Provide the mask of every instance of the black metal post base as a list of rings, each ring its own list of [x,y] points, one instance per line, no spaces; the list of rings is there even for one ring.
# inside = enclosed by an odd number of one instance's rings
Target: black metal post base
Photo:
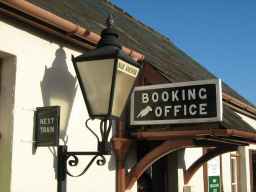
[[[67,151],[67,146],[58,146],[58,165],[57,182],[57,192],[66,192],[66,174],[64,170],[66,170],[66,165],[64,153]]]

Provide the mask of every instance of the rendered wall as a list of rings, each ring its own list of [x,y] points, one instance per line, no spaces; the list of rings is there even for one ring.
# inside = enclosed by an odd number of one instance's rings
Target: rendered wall
[[[71,54],[76,56],[86,51],[30,26],[1,14],[0,15],[0,58],[2,53],[9,57],[3,57],[3,70],[4,76],[2,91],[7,91],[1,94],[1,126],[0,131],[2,135],[0,142],[0,191],[6,192],[10,191],[15,192],[46,192],[57,191],[57,147],[40,147],[36,149],[31,142],[24,141],[33,141],[34,137],[33,125],[35,108],[50,105],[61,105],[60,145],[66,142],[69,151],[81,151],[86,150],[91,151],[95,151],[97,147],[95,137],[85,128],[85,122],[88,118],[86,107],[75,77],[75,73],[71,61]],[[67,187],[68,191],[95,191],[114,192],[116,187],[116,161],[114,153],[106,157],[107,163],[100,168],[95,162],[84,176],[77,178],[68,177]],[[74,175],[83,171],[86,163],[81,159],[79,168],[69,169]],[[97,120],[88,123],[94,131],[99,128],[99,123]],[[90,157],[84,160],[89,161]]]
[[[185,165],[185,170],[187,170],[196,160],[202,156],[203,152],[202,148],[186,148],[185,151],[184,155]],[[195,174],[191,179],[187,186],[191,186],[195,192],[204,192],[204,184],[203,171],[203,167],[201,167]]]
[[[226,153],[221,155],[222,175],[223,186],[222,186],[225,192],[232,192],[231,185],[231,177],[230,158],[230,153]],[[184,186],[184,190],[192,191],[197,192],[204,192],[204,178],[203,165],[195,174],[191,179],[188,185]],[[185,169],[187,170],[198,158],[202,156],[202,148],[189,148],[185,150]]]
[[[231,170],[230,157],[230,153],[226,153],[221,155],[222,159],[222,176],[223,186],[222,186],[224,190],[224,191],[231,192],[232,192],[231,185]]]
[[[239,159],[240,161],[239,168],[240,166],[240,181],[241,191],[244,191],[251,192],[251,188],[250,167],[250,163],[249,150],[251,149],[256,150],[256,145],[252,145],[244,147],[239,147],[239,154],[241,155]],[[237,113],[241,118],[254,128],[256,129],[256,120],[249,118],[241,114]]]

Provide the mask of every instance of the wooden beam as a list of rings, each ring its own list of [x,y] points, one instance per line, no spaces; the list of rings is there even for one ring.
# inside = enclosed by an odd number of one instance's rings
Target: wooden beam
[[[146,84],[147,83],[155,85],[155,84],[159,84],[172,83],[169,81],[164,77],[154,68],[149,64],[146,62],[144,62],[143,71],[142,69],[141,78],[143,78],[143,76],[146,80],[147,81],[142,83]]]
[[[223,146],[219,147],[218,147],[207,153],[202,156],[190,166],[187,170],[184,175],[184,184],[186,185],[188,184],[190,180],[200,167],[206,163],[208,161],[213,158],[217,156],[228,152],[237,150],[237,147],[235,146],[230,146],[226,147]]]
[[[153,149],[142,158],[131,170],[127,176],[126,175],[125,182],[126,190],[130,190],[134,184],[140,177],[146,169],[152,165],[152,164],[165,155],[169,153],[183,148],[195,146],[192,139],[175,139],[173,140],[168,140]]]

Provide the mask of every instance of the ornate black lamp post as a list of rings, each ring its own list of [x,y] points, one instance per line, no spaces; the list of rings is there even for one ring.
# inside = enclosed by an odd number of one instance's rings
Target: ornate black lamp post
[[[85,53],[75,58],[72,55],[72,59],[79,83],[88,111],[90,117],[86,122],[87,127],[96,137],[98,141],[98,152],[68,152],[66,146],[59,146],[59,166],[58,177],[59,181],[64,181],[66,174],[72,176],[67,169],[66,164],[68,162],[70,166],[76,166],[78,163],[78,155],[92,155],[94,156],[90,162],[84,170],[79,176],[83,175],[88,169],[95,159],[99,156],[103,159],[97,161],[98,165],[105,165],[105,157],[102,155],[108,155],[111,151],[111,146],[109,141],[108,143],[108,137],[110,132],[112,120],[120,120],[128,102],[133,89],[143,66],[139,64],[121,50],[122,48],[121,44],[117,41],[118,36],[117,31],[113,26],[114,22],[110,13],[106,23],[108,27],[101,32],[101,39],[98,43],[96,49]],[[101,120],[101,125],[100,129],[101,135],[101,142],[99,138],[87,125],[88,120],[96,118]],[[72,156],[74,160],[67,160]],[[59,186],[59,191],[61,191],[61,183]],[[107,121],[109,121],[109,125],[107,127]]]

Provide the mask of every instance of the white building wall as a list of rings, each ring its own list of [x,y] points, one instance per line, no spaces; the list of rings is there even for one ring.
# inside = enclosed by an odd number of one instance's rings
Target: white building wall
[[[251,144],[251,145],[244,147],[245,146],[238,147],[238,151],[240,155],[239,158],[239,162],[240,184],[240,188],[241,192],[251,192],[250,173],[250,163],[249,150],[251,149],[256,150],[256,145]],[[226,153],[221,155],[222,157],[222,174],[223,188],[225,192],[232,192],[231,181],[231,166],[230,153]],[[203,167],[201,167],[195,174],[191,179],[187,186],[184,186],[184,190],[187,191],[203,192],[204,191],[203,186],[204,186],[203,177]],[[187,148],[185,151],[184,157],[185,161],[185,169],[187,170],[202,154],[202,148]],[[255,128],[256,128],[256,121],[241,114],[237,113],[240,117],[250,125]],[[180,175],[179,181],[180,180],[182,181],[178,183],[182,183],[183,179]]]
[[[75,79],[75,74],[71,60],[71,53],[75,56],[81,54],[84,50],[61,40],[55,37],[10,18],[0,14],[0,35],[1,39],[0,48],[0,55],[3,59],[3,73],[1,103],[1,124],[0,131],[2,135],[0,142],[0,192],[46,192],[57,191],[57,147],[39,147],[35,149],[30,141],[34,140],[34,110],[37,107],[41,107],[47,104],[61,106],[61,123],[60,128],[61,136],[67,143],[69,151],[95,151],[97,147],[96,140],[92,134],[85,128],[85,122],[88,118],[87,112],[80,89]],[[115,154],[106,157],[107,163],[100,168],[95,162],[84,176],[77,178],[68,177],[67,187],[68,191],[111,192],[115,191],[116,185],[115,175],[116,173]],[[80,160],[81,166],[79,170],[75,170],[69,169],[71,173],[77,174],[81,172],[85,166],[83,160]],[[95,121],[88,123],[94,131],[99,128],[99,122]],[[66,97],[64,96],[73,90],[73,95]],[[52,82],[47,81],[49,74],[52,78]],[[11,83],[14,87],[8,87],[9,78]],[[69,102],[74,104],[67,110]],[[11,69],[16,69],[16,75]],[[3,93],[6,87],[8,92]],[[66,82],[68,76],[70,81]],[[11,106],[2,105],[6,103]],[[60,144],[64,144],[61,139]],[[85,159],[89,161],[90,157]],[[54,85],[55,87],[49,88]]]
[[[231,171],[230,156],[230,152],[226,153],[221,155],[222,161],[221,160],[222,166],[222,174],[223,188],[225,192],[232,192],[231,185]]]
[[[256,150],[256,145],[251,144],[250,146],[243,147],[239,147],[239,154],[241,155],[239,159],[240,160],[239,164],[240,170],[240,177],[241,187],[241,191],[244,191],[251,192],[251,188],[250,167],[250,158],[249,153],[250,149]],[[237,113],[241,118],[254,128],[256,129],[256,120],[249,118],[239,113]]]
[[[251,149],[254,150],[256,150],[256,145],[252,145],[244,147],[239,147],[239,155],[240,153],[239,162],[240,180],[241,191],[244,191],[251,192],[251,178],[250,173],[251,175],[250,162],[250,158],[249,153]]]
[[[190,188],[195,192],[204,192],[204,186],[203,169],[203,165],[194,175],[191,179],[188,184],[185,188]],[[185,168],[186,170],[199,158],[203,155],[203,151],[202,148],[187,148],[186,147],[184,156],[185,162]]]

